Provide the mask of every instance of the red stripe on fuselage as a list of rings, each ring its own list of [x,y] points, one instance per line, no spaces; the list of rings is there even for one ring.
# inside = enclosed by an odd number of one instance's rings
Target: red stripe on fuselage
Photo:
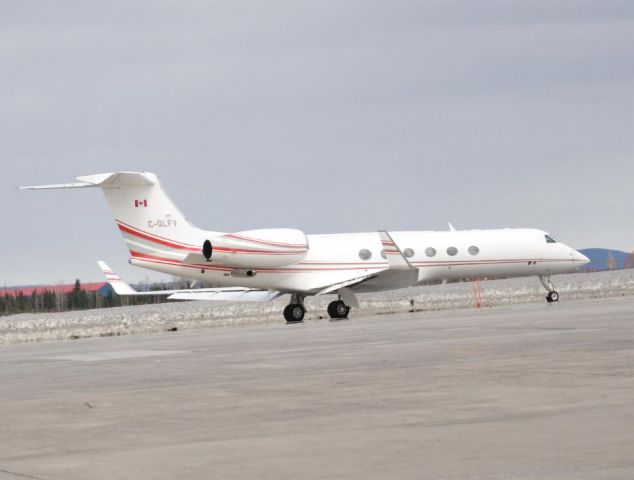
[[[134,251],[130,251],[132,258],[177,266],[189,267],[199,269],[203,269],[229,271],[233,270],[233,268],[227,267],[214,266],[205,264],[186,264],[179,260],[172,259],[155,255],[147,254],[139,252]]]
[[[227,247],[222,247],[214,246],[213,248],[213,252],[235,253],[269,255],[299,255],[307,253],[307,250],[301,251],[278,251],[280,252],[263,250],[243,249]]]
[[[387,262],[379,266],[372,266],[368,264],[363,264],[351,262],[349,265],[359,265],[348,267],[304,268],[297,267],[303,263],[299,263],[285,268],[273,269],[255,269],[259,272],[264,273],[307,273],[323,271],[377,270],[387,270],[388,266]],[[187,264],[182,261],[138,252],[131,251],[132,257],[139,260],[160,264],[180,267],[210,270],[227,271],[235,270],[231,267],[213,266],[209,264]],[[525,259],[507,259],[505,260],[485,260],[461,262],[449,262],[418,265],[417,268],[430,267],[463,266],[495,265],[500,264],[523,263],[529,261]],[[567,259],[553,259],[549,260],[538,260],[541,262],[565,262],[570,261]],[[334,265],[342,265],[340,264],[334,263]]]
[[[119,229],[124,232],[149,241],[172,248],[182,250],[193,251],[197,251],[201,249],[197,248],[192,248],[194,247],[178,244],[170,240],[159,237],[154,236],[150,234],[140,231],[134,230],[126,225],[118,222]]]
[[[173,243],[179,245],[188,247],[197,248],[199,247],[196,245],[190,244],[174,240],[151,233],[125,223],[119,220],[115,220],[118,224],[123,225],[135,231],[155,238]]]
[[[266,244],[268,245],[300,248],[305,248],[308,246],[305,244],[292,244],[280,242],[276,242],[259,239],[248,237],[233,233],[230,233],[223,236],[251,242],[256,243]]]
[[[172,240],[157,236],[128,225],[117,220],[119,229],[124,232],[149,241],[176,249],[197,252],[201,250],[201,248],[186,244],[178,243]],[[218,252],[231,253],[257,254],[268,255],[295,255],[307,253],[307,249],[292,251],[278,251],[237,248],[214,246],[213,250]]]

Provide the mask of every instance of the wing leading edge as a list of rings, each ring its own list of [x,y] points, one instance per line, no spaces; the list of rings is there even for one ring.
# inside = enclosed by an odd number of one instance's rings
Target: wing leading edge
[[[343,293],[342,291],[367,292],[381,291],[387,289],[393,289],[410,287],[416,283],[418,279],[418,269],[412,265],[404,254],[402,250],[396,243],[390,233],[380,229],[379,234],[385,254],[387,265],[384,270],[376,271],[360,277],[351,278],[335,284],[326,285],[319,291],[315,294],[320,295],[336,292]]]
[[[387,262],[388,268],[370,275],[362,281],[348,287],[356,292],[369,292],[410,287],[416,283],[418,279],[418,269],[411,264],[405,255],[403,251],[394,240],[391,233],[380,229],[379,234]]]
[[[274,299],[282,295],[282,292],[269,290],[253,289],[239,287],[165,290],[139,292],[125,282],[103,261],[98,261],[98,265],[106,277],[107,281],[118,295],[125,296],[166,296],[170,300],[187,300],[249,302],[266,302]]]

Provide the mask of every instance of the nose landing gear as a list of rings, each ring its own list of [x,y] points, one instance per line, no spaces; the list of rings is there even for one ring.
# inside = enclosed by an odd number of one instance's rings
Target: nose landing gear
[[[539,278],[541,283],[544,288],[548,293],[547,294],[546,299],[548,303],[554,303],[559,301],[559,293],[555,289],[549,275],[545,276],[540,275]]]

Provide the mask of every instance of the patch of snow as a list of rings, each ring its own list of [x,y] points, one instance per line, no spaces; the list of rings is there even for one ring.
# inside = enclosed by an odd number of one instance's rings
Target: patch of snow
[[[284,322],[282,312],[288,301],[287,295],[268,303],[183,302],[58,313],[24,314],[0,317],[0,344],[61,340],[100,336],[121,335],[164,331],[175,327],[179,330]],[[412,311],[431,311],[474,307],[472,283],[465,283],[416,287],[394,291],[359,295],[361,307],[352,311],[351,315],[369,315]],[[580,273],[553,277],[553,281],[563,303],[568,299],[584,299],[634,295],[634,269],[591,273]],[[545,302],[545,292],[535,277],[520,278],[480,282],[482,307],[522,303]],[[305,302],[308,310],[305,321],[327,318],[326,305],[335,298],[332,294],[318,297],[308,297]]]

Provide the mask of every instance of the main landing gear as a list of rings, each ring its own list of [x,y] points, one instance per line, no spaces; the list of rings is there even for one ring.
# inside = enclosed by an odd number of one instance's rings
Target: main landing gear
[[[303,321],[306,311],[304,304],[304,297],[296,294],[291,295],[291,301],[289,305],[285,307],[283,314],[288,324],[289,323],[298,323]],[[327,308],[328,315],[333,319],[344,319],[348,317],[351,307],[346,304],[343,300],[339,299],[330,303]]]
[[[555,289],[553,284],[549,276],[541,276],[540,274],[539,278],[542,285],[547,292],[548,292],[546,298],[547,302],[550,303],[559,302],[559,293]]]
[[[305,313],[304,298],[294,293],[291,297],[291,303],[285,308],[283,313],[284,317],[288,323],[298,323],[303,321]]]
[[[340,319],[347,318],[350,311],[350,307],[341,300],[337,300],[330,303],[327,308],[327,311],[331,319]]]

